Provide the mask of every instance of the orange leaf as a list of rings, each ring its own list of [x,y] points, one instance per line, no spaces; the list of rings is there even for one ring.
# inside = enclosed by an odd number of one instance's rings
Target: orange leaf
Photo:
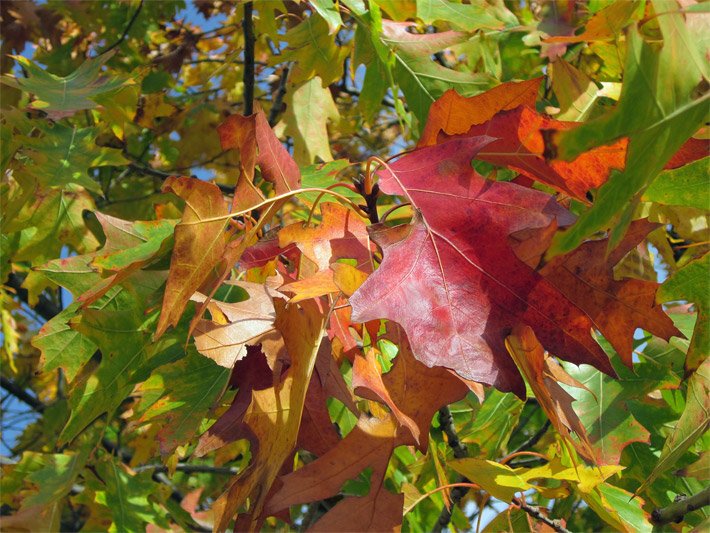
[[[506,347],[525,377],[541,407],[547,415],[549,420],[562,437],[576,448],[582,457],[590,461],[595,461],[595,455],[585,429],[572,407],[574,398],[563,389],[558,383],[564,371],[544,350],[530,327],[526,326],[516,326],[506,340]],[[568,376],[564,383],[584,387]],[[570,431],[574,432],[579,439],[578,441],[571,438]]]
[[[449,89],[436,101],[431,105],[424,130],[418,143],[418,147],[430,146],[437,143],[440,134],[451,135],[465,134],[472,126],[481,124],[490,120],[496,113],[506,110],[511,110],[521,105],[525,105],[534,108],[542,77],[520,82],[506,82],[479,95],[467,98],[460,95],[453,89]]]

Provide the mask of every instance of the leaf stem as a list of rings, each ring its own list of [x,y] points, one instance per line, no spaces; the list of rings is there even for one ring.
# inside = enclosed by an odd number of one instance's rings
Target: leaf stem
[[[449,488],[465,487],[467,490],[471,488],[480,489],[480,487],[473,483],[457,482],[440,486],[422,495],[405,509],[404,510],[403,514],[407,514],[422,501],[427,498],[436,493]]]
[[[265,200],[247,209],[221,216],[208,218],[181,224],[186,225],[193,225],[219,221],[225,220],[243,215],[279,201],[285,199],[307,192],[324,192],[333,196],[343,201],[352,207],[358,214],[364,218],[368,218],[368,215],[364,213],[360,207],[351,200],[345,196],[328,189],[313,187],[293,190],[273,197]]]

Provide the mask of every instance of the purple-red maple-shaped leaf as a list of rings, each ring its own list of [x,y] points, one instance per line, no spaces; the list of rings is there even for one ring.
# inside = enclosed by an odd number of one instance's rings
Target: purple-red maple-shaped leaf
[[[415,356],[428,366],[443,366],[453,369],[464,378],[493,385],[502,390],[524,394],[524,385],[515,364],[506,351],[504,340],[515,325],[522,323],[531,327],[544,347],[559,357],[578,364],[586,363],[610,374],[614,373],[606,355],[591,335],[593,324],[590,317],[548,281],[517,257],[510,246],[509,234],[527,229],[569,225],[574,217],[547,194],[510,183],[486,181],[472,169],[471,160],[477,152],[492,141],[488,136],[452,141],[418,150],[403,157],[380,173],[380,187],[385,193],[406,196],[417,212],[411,224],[392,228],[374,227],[371,237],[382,247],[384,256],[380,267],[350,299],[354,322],[385,318],[401,323],[409,337]]]

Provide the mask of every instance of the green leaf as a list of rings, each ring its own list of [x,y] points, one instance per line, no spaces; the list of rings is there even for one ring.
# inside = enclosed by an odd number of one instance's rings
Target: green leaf
[[[462,442],[474,445],[475,454],[491,459],[500,456],[505,453],[508,440],[517,423],[524,405],[517,396],[511,393],[504,393],[491,388],[487,393],[484,401],[475,417],[467,417],[470,422],[458,430]],[[459,418],[454,414],[455,419]]]
[[[280,40],[285,40],[288,44],[286,50],[275,59],[280,63],[287,61],[294,62],[293,71],[289,80],[296,85],[311,81],[316,77],[321,78],[323,86],[327,87],[341,78],[343,71],[343,62],[349,51],[347,47],[336,45],[335,35],[331,35],[328,23],[319,16],[308,16],[299,24],[287,32]]]
[[[555,115],[555,119],[569,121],[583,121],[589,116],[600,93],[598,88],[591,78],[584,73],[565,61],[561,59],[551,64],[552,76],[552,86],[559,103],[560,113]]]
[[[288,107],[284,117],[286,124],[286,133],[293,138],[294,146],[294,158],[299,165],[310,165],[318,159],[325,162],[332,161],[327,125],[328,120],[338,121],[339,113],[329,89],[323,88],[320,78],[316,76],[296,87],[288,93],[287,98]]]
[[[82,215],[84,210],[93,210],[95,206],[91,196],[84,190],[77,188],[70,188],[64,191],[57,189],[35,189],[32,201],[22,208],[20,212],[10,220],[3,221],[3,234],[10,234],[20,232],[18,247],[12,261],[29,261],[34,267],[59,256],[63,247],[68,246],[81,253],[94,249],[98,242],[85,226]]]
[[[473,31],[481,29],[501,29],[505,26],[514,26],[518,24],[516,17],[501,3],[494,3],[483,0],[474,0],[466,4],[447,0],[417,0],[417,16],[427,24],[432,24],[438,21],[445,21],[465,31]]]
[[[310,0],[310,3],[319,15],[327,22],[330,35],[336,32],[342,24],[342,20],[337,6],[333,0]]]
[[[32,345],[41,351],[40,364],[46,373],[59,367],[64,370],[67,381],[70,382],[75,378],[79,371],[97,350],[97,346],[85,336],[70,327],[69,320],[76,315],[80,308],[79,304],[74,302],[45,324],[40,331],[32,340]]]
[[[667,438],[657,465],[643,484],[638,488],[637,493],[641,492],[661,474],[676,464],[680,457],[710,428],[710,412],[707,401],[710,396],[710,359],[706,359],[689,380],[685,408],[681,417],[678,421],[672,434]]]
[[[303,188],[326,188],[338,182],[337,174],[349,166],[349,162],[345,158],[321,164],[311,165],[301,168],[302,184]],[[360,195],[349,189],[340,187],[333,190],[336,192],[354,200],[363,199]],[[298,198],[302,198],[309,202],[314,202],[321,193],[315,192],[301,193]],[[342,180],[348,182],[347,178]]]
[[[71,409],[70,419],[59,437],[60,442],[68,442],[100,415],[108,412],[109,418],[138,383],[146,380],[154,368],[184,356],[184,339],[178,339],[175,332],[156,343],[150,343],[150,332],[156,318],[155,312],[146,319],[144,315],[144,305],[135,288],[139,287],[144,298],[148,296],[164,283],[164,274],[142,272],[131,279],[132,288],[125,292],[126,299],[119,310],[89,308],[70,322],[70,326],[96,344],[101,352],[101,359],[97,369],[93,373],[73,382],[68,392]]]
[[[28,451],[23,453],[22,458],[8,473],[4,473],[0,485],[4,494],[20,493],[26,485],[34,486],[34,490],[30,490],[23,502],[21,507],[44,506],[53,503],[68,495],[78,475],[83,468],[88,458],[89,451],[85,446],[76,451],[67,451],[61,454],[48,454]]]
[[[580,244],[584,238],[597,231],[612,228],[610,246],[616,245],[625,232],[639,196],[677,150],[706,120],[710,94],[703,88],[702,80],[708,77],[707,65],[693,44],[694,36],[689,32],[682,14],[678,13],[676,3],[657,0],[654,4],[656,11],[664,15],[657,17],[663,39],[662,44],[642,36],[637,26],[632,26],[627,33],[627,55],[622,92],[618,105],[605,116],[588,122],[574,129],[556,134],[554,144],[560,158],[569,160],[594,147],[609,143],[621,137],[629,136],[629,145],[625,170],[612,176],[601,188],[592,208],[582,214],[576,224],[570,229],[557,235],[550,251],[554,254],[569,252]]]
[[[496,85],[497,81],[489,74],[472,74],[446,68],[430,59],[432,55],[446,48],[466,41],[469,37],[466,33],[449,31],[431,34],[411,34],[407,29],[413,26],[409,23],[397,23],[383,20],[382,41],[391,51],[395,58],[394,77],[405,96],[408,107],[419,120],[420,130],[424,127],[430,105],[447,90],[453,88],[463,96],[472,96]]]
[[[138,387],[137,392],[157,390],[161,394],[155,403],[149,406],[137,423],[151,422],[160,426],[157,437],[162,455],[170,454],[177,446],[185,444],[194,436],[207,414],[223,391],[232,370],[218,365],[211,360],[200,355],[194,348],[190,348],[185,358],[175,363],[162,366],[154,370],[150,378]]]
[[[596,490],[583,496],[586,502],[604,521],[621,531],[648,532],[652,530],[648,514],[642,509],[643,501],[638,498],[633,498],[629,492],[610,484],[606,483],[598,486]]]
[[[107,166],[123,166],[130,163],[118,149],[97,146],[95,141],[99,133],[97,128],[83,128],[67,126],[59,123],[53,125],[41,123],[36,126],[44,134],[39,137],[23,138],[23,147],[27,149],[27,154],[33,163],[25,166],[21,171],[30,175],[41,185],[47,187],[64,187],[70,184],[78,184],[95,193],[102,193],[98,183],[88,176],[89,168]]]
[[[708,275],[710,268],[710,254],[706,254],[701,258],[690,262],[668,279],[659,289],[656,296],[657,302],[667,302],[673,300],[686,300],[695,304],[698,312],[698,317],[688,351],[685,366],[686,372],[689,373],[700,367],[707,355],[710,344],[710,329],[707,314],[710,309],[710,279]]]
[[[710,158],[703,158],[679,168],[662,172],[653,180],[642,196],[642,201],[654,202],[666,205],[695,207],[699,209],[710,210],[710,188],[708,184],[708,167],[710,163]]]
[[[27,78],[13,78],[5,75],[1,79],[2,83],[12,86],[34,95],[35,99],[29,106],[47,112],[50,118],[57,119],[71,116],[78,111],[95,108],[97,104],[90,99],[134,82],[126,78],[101,75],[102,66],[114,55],[110,53],[86,61],[74,72],[65,77],[56,76],[46,71],[32,61],[22,56],[12,56],[27,71]]]
[[[587,389],[572,387],[565,388],[575,399],[573,407],[587,431],[599,464],[617,465],[623,448],[632,442],[648,442],[650,434],[634,417],[630,410],[628,401],[654,389],[656,384],[640,380],[630,371],[620,368],[616,369],[623,374],[619,380],[614,379],[588,365],[577,366],[569,364],[564,364],[565,369],[571,377],[584,385]]]
[[[104,455],[101,460],[96,462],[96,471],[99,478],[91,484],[96,489],[95,500],[109,509],[113,522],[109,528],[110,532],[144,531],[147,523],[159,525],[164,528],[170,525],[166,519],[164,509],[153,501],[154,496],[160,493],[160,485],[151,479],[151,472],[147,471],[132,475],[126,465],[109,456]]]
[[[488,460],[466,458],[448,461],[447,464],[456,471],[479,485],[492,496],[504,502],[510,502],[516,493],[528,490],[534,487],[522,478],[510,467]]]

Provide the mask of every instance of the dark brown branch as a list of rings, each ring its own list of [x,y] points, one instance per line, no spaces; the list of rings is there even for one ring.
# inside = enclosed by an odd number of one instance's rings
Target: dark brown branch
[[[534,446],[544,435],[551,426],[550,420],[548,419],[539,430],[526,441],[523,443],[510,454],[515,453],[522,451],[528,450]]]
[[[286,92],[287,82],[290,71],[290,65],[288,64],[283,67],[278,88],[273,101],[268,118],[268,122],[271,127],[275,125],[283,106],[283,99]]]
[[[8,378],[0,375],[0,386],[13,396],[27,405],[35,411],[42,414],[46,407],[42,401],[29,394],[27,390]]]
[[[132,27],[141,11],[143,6],[144,0],[140,0],[140,2],[135,12],[130,20],[127,25],[119,39],[107,48],[98,54],[97,57],[107,53],[114,49],[122,43],[127,37]]]
[[[339,85],[338,88],[339,91],[351,96],[360,97],[360,92],[356,89]],[[381,104],[385,106],[394,109],[395,107],[395,103],[383,98]]]
[[[453,418],[449,407],[445,406],[439,410],[438,415],[440,425],[443,431],[447,435],[448,441],[448,445],[452,448],[455,458],[460,459],[468,456],[468,450],[460,441],[453,422]],[[453,488],[450,494],[450,508],[444,506],[434,527],[434,531],[438,533],[446,529],[451,519],[451,515],[454,508],[469,491],[469,487],[463,486],[458,486]],[[462,476],[457,481],[463,483],[470,483],[470,480]]]
[[[30,306],[37,314],[46,320],[50,320],[62,310],[58,306],[43,294],[41,294],[38,299],[38,303],[34,306]],[[14,290],[20,300],[29,306],[29,297],[27,289],[23,288],[22,285],[24,279],[15,273],[11,273],[5,283],[6,286]]]
[[[448,440],[448,444],[452,449],[454,453],[454,457],[458,459],[465,458],[468,456],[468,451],[464,445],[460,441],[453,422],[453,418],[450,410],[447,405],[439,410],[438,414],[439,418],[439,422],[442,429],[447,436]]]
[[[156,169],[133,162],[127,166],[133,171],[137,173],[154,177],[163,180],[165,180],[170,177],[176,175],[176,173],[172,173]],[[234,194],[234,186],[230,186],[216,183],[214,184],[225,194]]]
[[[253,112],[254,89],[255,81],[254,46],[255,42],[253,26],[253,3],[251,1],[244,3],[244,17],[242,25],[244,33],[245,46],[244,51],[244,72],[243,76],[244,86],[244,115],[249,117]]]
[[[517,505],[525,512],[532,517],[544,523],[553,529],[558,533],[572,533],[561,525],[560,521],[552,519],[548,517],[540,511],[539,507],[529,505],[523,500],[515,497],[512,501]]]
[[[710,485],[700,492],[689,497],[679,495],[674,502],[666,507],[654,509],[651,516],[653,523],[660,525],[671,523],[680,523],[686,514],[706,506],[710,505]]]

